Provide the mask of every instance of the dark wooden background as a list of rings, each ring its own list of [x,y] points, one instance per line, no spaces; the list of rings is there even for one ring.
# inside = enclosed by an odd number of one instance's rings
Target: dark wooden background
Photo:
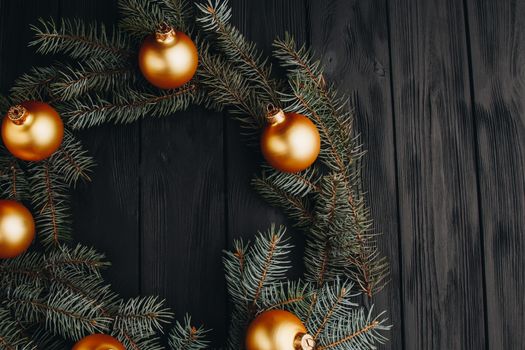
[[[389,287],[375,299],[378,309],[387,309],[394,326],[387,349],[525,349],[525,235],[525,2],[517,0],[278,0],[264,1],[232,0],[233,22],[268,53],[272,39],[288,31],[315,49],[326,67],[327,77],[354,97],[359,127],[368,151],[365,176],[376,227],[386,234],[380,239],[382,250],[390,257],[392,273]],[[98,162],[94,182],[77,190],[73,196],[76,239],[106,252],[114,266],[106,274],[116,290],[127,296],[155,293],[165,298],[180,319],[186,312],[213,329],[217,345],[224,340],[228,313],[220,253],[236,237],[252,237],[255,231],[284,220],[280,212],[267,206],[250,188],[249,181],[261,159],[254,150],[243,146],[237,125],[225,115],[195,108],[170,118],[150,118],[129,126],[105,126],[78,133]],[[0,0],[0,89],[6,93],[15,78],[32,67],[51,62],[26,46],[32,35],[27,27],[39,17],[97,19],[110,24],[117,22],[116,0]],[[301,239],[297,237],[296,263],[300,266]]]

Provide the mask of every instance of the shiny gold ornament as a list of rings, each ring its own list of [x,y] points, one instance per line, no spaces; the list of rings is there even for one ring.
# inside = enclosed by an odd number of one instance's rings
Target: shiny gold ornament
[[[85,337],[79,341],[73,346],[72,350],[126,350],[124,346],[116,339],[108,335],[102,334],[94,334]]]
[[[35,235],[35,225],[32,215],[28,209],[19,202],[11,200],[0,200],[0,257],[2,259],[15,257],[23,253],[31,244]]]
[[[2,123],[2,136],[3,142],[7,149],[17,158],[28,161],[39,161],[48,157],[56,151],[60,146],[62,142],[64,131],[63,123],[58,113],[49,105],[43,102],[31,101],[27,101],[10,108]]]
[[[268,117],[269,123],[264,130],[261,139],[261,147],[262,153],[267,162],[273,167],[281,171],[290,173],[302,171],[310,166],[316,160],[320,150],[320,136],[318,130],[311,120],[303,115],[295,113],[285,113],[280,109],[274,109],[269,111]]]
[[[196,46],[188,36],[180,31],[176,31],[171,27],[167,25],[161,25],[155,35],[150,35],[145,38],[140,48],[139,55],[139,67],[144,77],[153,85],[159,88],[166,89],[176,88],[181,86],[192,79],[197,69],[198,63],[198,54]]]
[[[262,313],[251,322],[246,333],[246,350],[310,350],[314,349],[315,343],[311,335],[307,334],[306,329],[300,319],[290,312],[282,310],[270,310]]]

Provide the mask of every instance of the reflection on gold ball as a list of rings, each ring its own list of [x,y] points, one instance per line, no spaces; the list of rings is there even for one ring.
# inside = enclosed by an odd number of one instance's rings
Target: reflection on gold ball
[[[176,88],[181,86],[192,79],[197,69],[198,63],[198,52],[194,43],[187,35],[168,26],[162,26],[155,35],[146,36],[140,48],[139,55],[139,67],[144,77],[153,85],[159,88],[165,89]]]
[[[281,171],[290,173],[297,172],[304,170],[314,163],[320,151],[320,136],[316,127],[310,119],[303,115],[295,113],[284,113],[281,109],[269,116],[271,123],[264,129],[261,140],[261,147],[262,153],[267,162],[273,167]]]
[[[0,258],[12,258],[24,253],[31,244],[35,235],[35,226],[33,218],[29,210],[19,202],[11,200],[0,200]]]
[[[124,346],[116,339],[108,335],[102,334],[94,334],[85,337],[76,343],[72,349],[73,350],[126,350]]]
[[[262,313],[251,322],[246,333],[246,350],[296,350],[300,349],[309,350],[315,346],[312,336],[308,335],[305,327],[299,318],[290,312],[282,310],[270,310]]]
[[[63,123],[58,113],[49,105],[43,102],[31,101],[27,101],[10,108],[2,123],[2,139],[7,149],[17,158],[28,161],[40,161],[52,155],[60,146],[62,142],[64,131]]]

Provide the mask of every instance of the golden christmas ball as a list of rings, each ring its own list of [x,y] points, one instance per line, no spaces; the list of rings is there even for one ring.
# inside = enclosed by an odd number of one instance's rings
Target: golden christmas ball
[[[306,329],[300,319],[290,312],[282,310],[270,310],[262,313],[251,322],[246,333],[246,350],[310,350],[314,349],[315,343],[311,335],[307,334]]]
[[[316,127],[312,121],[303,115],[295,113],[285,113],[280,109],[273,110],[268,113],[269,124],[265,128],[262,134],[261,143],[261,147],[262,153],[267,162],[273,167],[281,171],[290,173],[302,171],[310,166],[318,157],[320,150],[320,136]]]
[[[192,79],[197,69],[198,63],[198,52],[196,47],[192,40],[185,34],[167,25],[161,25],[155,35],[150,35],[145,38],[139,50],[139,67],[144,77],[153,85],[159,88],[166,89],[176,88],[181,86]]]
[[[49,105],[45,103],[36,101],[27,101],[10,108],[2,123],[2,140],[7,149],[17,158],[28,161],[40,161],[52,155],[60,146],[62,142],[64,131],[63,123],[58,113]]]
[[[4,259],[16,257],[26,251],[31,244],[35,236],[35,224],[31,213],[26,207],[17,201],[9,200],[0,200],[0,258]]]
[[[126,350],[124,346],[116,339],[108,335],[102,334],[94,334],[85,337],[79,341],[73,346],[72,350]]]

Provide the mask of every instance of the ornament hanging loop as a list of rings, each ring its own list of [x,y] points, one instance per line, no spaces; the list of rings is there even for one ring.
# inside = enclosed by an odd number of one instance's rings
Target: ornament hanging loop
[[[285,116],[284,111],[280,108],[277,107],[271,103],[269,103],[266,108],[267,110],[267,119],[270,124],[276,124],[280,123],[285,120]]]
[[[176,32],[172,26],[167,23],[168,22],[163,21],[158,25],[156,30],[155,33],[155,39],[159,42],[164,43],[168,43],[172,42],[177,39],[176,38]]]
[[[314,339],[310,334],[304,333],[298,333],[294,341],[294,349],[299,350],[314,350],[315,348],[316,343]]]
[[[11,107],[9,109],[7,114],[9,119],[16,125],[20,125],[24,123],[28,115],[28,113],[27,109],[23,106],[19,104]]]

